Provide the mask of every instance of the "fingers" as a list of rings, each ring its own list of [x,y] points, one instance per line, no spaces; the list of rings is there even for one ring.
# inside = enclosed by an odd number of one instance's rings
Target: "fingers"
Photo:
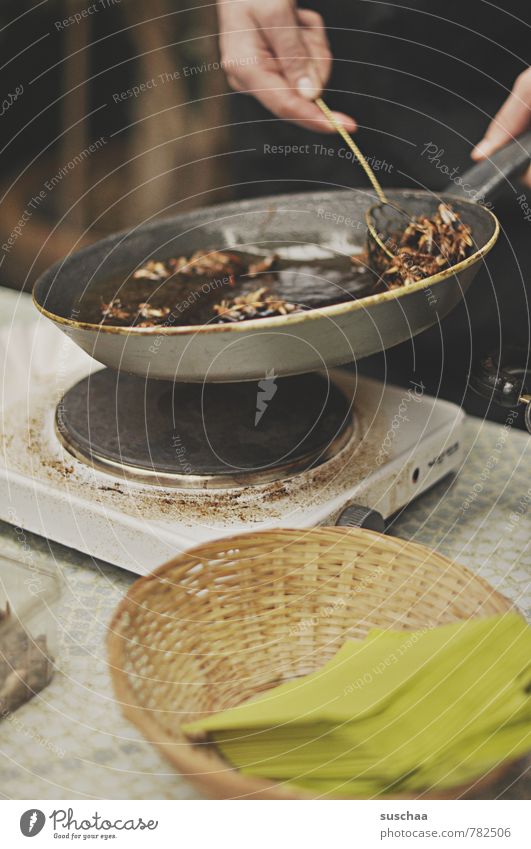
[[[321,111],[314,103],[301,97],[294,91],[280,74],[265,71],[257,67],[246,69],[245,74],[240,74],[238,82],[238,91],[251,93],[270,111],[282,119],[288,120],[307,129],[319,132],[330,133],[334,132]],[[339,121],[348,132],[354,132],[357,128],[355,121],[342,113],[334,113]],[[245,76],[245,88],[241,83]]]
[[[330,77],[332,59],[322,18],[317,12],[296,9],[292,0],[256,0],[243,4],[225,4],[218,1],[218,12],[220,24],[220,45],[229,83],[237,91],[252,94],[268,109],[276,115],[311,130],[328,133],[333,132],[321,111],[313,101]],[[358,126],[353,119],[342,113],[335,113],[338,120],[348,132],[354,132]]]
[[[301,27],[302,35],[314,67],[319,77],[321,89],[327,84],[331,73],[332,65],[332,57],[323,20],[319,13],[309,10],[302,9],[297,12],[298,21]]]
[[[471,156],[474,160],[478,161],[491,155],[494,151],[503,146],[526,130],[531,123],[531,69],[528,69],[518,77],[509,96],[489,126],[484,137],[473,150]]]
[[[321,93],[322,85],[320,75],[303,33],[304,28],[300,26],[298,14],[294,4],[285,0],[268,0],[253,10],[253,16],[278,63],[283,75],[292,88],[304,99],[312,101]]]

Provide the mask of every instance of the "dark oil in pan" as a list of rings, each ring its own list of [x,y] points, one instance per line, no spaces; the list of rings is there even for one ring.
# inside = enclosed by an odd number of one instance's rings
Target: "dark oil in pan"
[[[222,301],[266,287],[268,295],[274,295],[303,309],[311,309],[360,298],[375,293],[378,289],[374,275],[362,265],[352,265],[349,257],[327,259],[314,259],[310,261],[278,260],[274,270],[259,274],[251,278],[244,275],[235,280],[222,274],[209,277],[175,275],[162,281],[138,279],[123,275],[97,282],[90,286],[77,305],[79,311],[78,320],[96,323],[102,322],[102,305],[119,298],[121,304],[133,317],[121,319],[108,317],[104,323],[116,326],[132,326],[141,304],[149,303],[152,308],[171,308],[170,316],[150,319],[155,324],[168,324],[186,326],[201,325],[217,321],[214,306]],[[240,252],[239,256],[249,256]]]

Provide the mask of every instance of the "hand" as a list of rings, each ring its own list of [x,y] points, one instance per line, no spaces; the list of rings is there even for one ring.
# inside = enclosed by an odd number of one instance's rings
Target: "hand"
[[[488,157],[494,152],[521,134],[531,126],[531,68],[529,68],[518,76],[513,86],[511,93],[489,126],[484,137],[473,150],[471,155],[474,160],[479,161]],[[531,167],[524,178],[526,184],[531,188]]]
[[[322,17],[312,10],[296,9],[295,0],[217,0],[221,56],[230,86],[237,91],[251,93],[268,109],[276,115],[306,128],[321,132],[334,132],[313,100],[320,94],[330,75],[332,61]],[[334,113],[349,132],[356,129],[355,120],[341,113]]]

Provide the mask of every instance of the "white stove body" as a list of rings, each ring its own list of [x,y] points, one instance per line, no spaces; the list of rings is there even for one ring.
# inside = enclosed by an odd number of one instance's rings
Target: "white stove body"
[[[76,460],[59,444],[54,427],[55,406],[66,390],[82,377],[101,368],[64,335],[42,318],[27,326],[15,327],[0,334],[0,356],[3,366],[0,519],[142,575],[174,556],[204,541],[238,533],[277,527],[307,528],[322,524],[333,524],[346,506],[352,503],[368,506],[387,518],[452,471],[457,471],[463,459],[462,432],[464,413],[455,405],[426,396],[421,386],[413,384],[407,389],[387,386],[338,370],[333,377],[354,398],[355,432],[348,445],[326,463],[287,480],[236,489],[196,491],[141,484],[94,469]]]

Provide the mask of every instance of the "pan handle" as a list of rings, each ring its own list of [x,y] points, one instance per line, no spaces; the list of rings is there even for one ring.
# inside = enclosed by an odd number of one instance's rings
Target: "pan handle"
[[[460,194],[468,200],[475,200],[480,203],[486,200],[490,200],[497,196],[511,178],[520,176],[531,162],[531,131],[527,131],[518,138],[504,146],[487,159],[474,166],[459,177],[457,181],[453,180],[445,189],[448,194]]]

